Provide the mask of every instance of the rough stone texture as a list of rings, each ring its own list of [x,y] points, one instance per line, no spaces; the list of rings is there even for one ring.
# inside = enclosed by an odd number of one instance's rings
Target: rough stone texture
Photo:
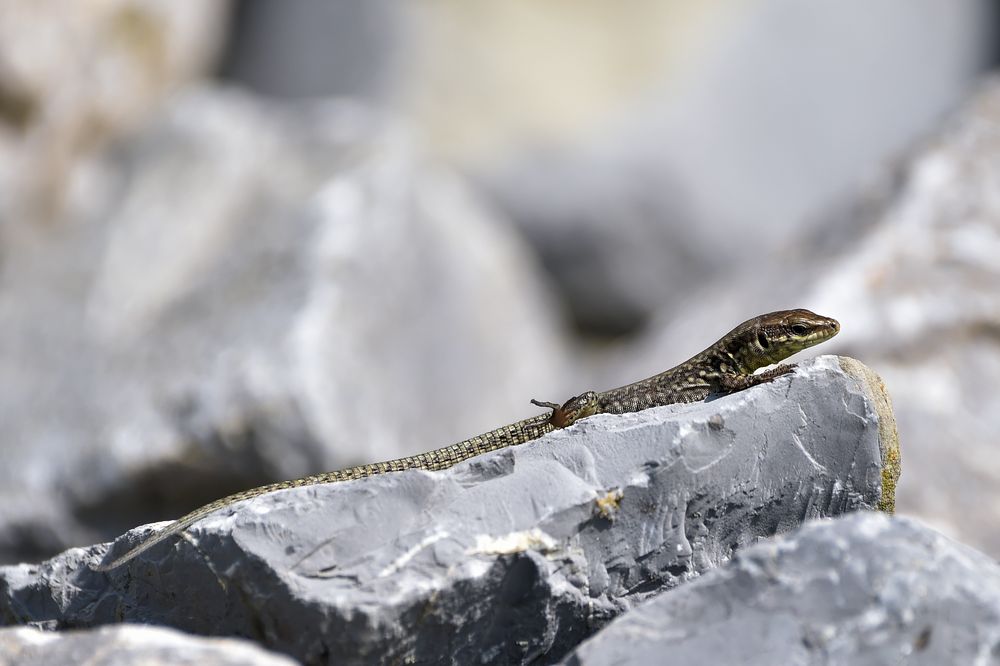
[[[943,536],[914,520],[867,513],[826,521],[816,521],[791,534],[741,551],[733,561],[693,582],[639,606],[584,643],[564,662],[568,665],[627,664],[693,665],[697,664],[873,666],[897,664],[937,666],[941,664],[995,665],[1000,644],[1000,568],[992,558]]]
[[[144,129],[94,165],[91,212],[58,229],[19,224],[3,228],[0,300],[0,516],[0,561],[39,560],[67,547],[111,537],[138,523],[177,515],[229,491],[372,459],[390,458],[439,446],[522,416],[530,397],[555,399],[575,383],[553,308],[525,247],[449,174],[419,158],[405,133],[373,110],[352,104],[269,105],[230,90],[201,89],[180,94]]]
[[[192,637],[170,629],[132,625],[123,625],[84,631],[55,633],[27,627],[0,629],[0,663],[4,666],[65,666],[79,664],[90,666],[127,666],[138,664],[145,666],[292,666],[296,663],[286,657],[267,652],[242,640]]]
[[[192,528],[188,539],[163,543],[109,576],[86,568],[108,552],[105,546],[71,550],[45,563],[0,568],[0,622],[38,623],[51,628],[82,627],[126,620],[162,624],[203,634],[246,636],[308,663],[433,662],[547,662],[558,658],[607,621],[642,600],[729,560],[734,550],[813,518],[885,505],[882,470],[891,413],[883,413],[886,397],[870,393],[878,386],[845,371],[836,357],[819,357],[773,383],[704,403],[670,406],[622,416],[601,415],[532,443],[484,456],[440,473],[415,471],[267,495],[210,518]],[[115,553],[154,528],[138,528],[114,547]]]
[[[877,509],[891,514],[895,512],[895,498],[896,490],[901,474],[901,454],[897,427],[890,397],[884,382],[880,376],[871,369],[855,359],[847,357],[838,357],[841,369],[863,385],[865,393],[872,397],[873,408],[877,415],[881,451],[882,493]]]
[[[827,219],[823,236],[793,243],[778,259],[764,261],[746,278],[706,288],[689,306],[670,313],[647,344],[634,346],[625,356],[609,360],[607,373],[594,385],[611,385],[640,371],[649,360],[698,346],[706,331],[724,329],[728,323],[765,311],[786,307],[805,307],[841,320],[842,332],[822,348],[860,358],[879,372],[892,395],[902,441],[906,441],[906,466],[897,497],[899,511],[920,517],[942,531],[992,555],[1000,556],[1000,454],[995,433],[1000,432],[1000,241],[1000,77],[991,77],[937,135],[915,149],[905,161]]]

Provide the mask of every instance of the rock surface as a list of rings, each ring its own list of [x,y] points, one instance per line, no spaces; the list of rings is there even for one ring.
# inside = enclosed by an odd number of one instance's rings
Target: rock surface
[[[148,666],[294,666],[295,662],[289,658],[270,653],[243,640],[193,637],[171,629],[132,625],[122,625],[91,630],[56,633],[25,627],[0,629],[0,663],[4,666],[64,666],[76,664],[91,666],[126,666],[133,663]]]
[[[607,664],[738,664],[753,666],[826,664],[848,666],[971,664],[995,664],[1000,643],[1000,565],[983,554],[949,539],[914,520],[867,513],[826,521],[816,521],[791,534],[741,551],[732,562],[691,583],[637,607],[582,644],[565,662],[568,666]]]
[[[349,483],[304,488],[262,496],[193,526],[188,539],[167,541],[107,576],[86,568],[108,554],[105,546],[71,550],[44,564],[0,567],[0,622],[39,623],[51,628],[91,626],[122,621],[148,622],[211,635],[247,637],[308,663],[367,663],[372,661],[543,662],[556,660],[604,623],[642,600],[726,562],[735,550],[812,518],[889,505],[883,474],[898,451],[886,395],[849,360],[822,356],[770,384],[703,403],[670,406],[622,416],[599,415],[533,443],[484,456],[439,473],[411,471]],[[137,528],[113,548],[116,553],[154,527]]]

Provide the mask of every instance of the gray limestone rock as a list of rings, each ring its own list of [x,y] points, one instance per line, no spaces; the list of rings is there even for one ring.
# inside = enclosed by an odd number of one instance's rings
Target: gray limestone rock
[[[849,359],[820,357],[770,384],[694,405],[674,405],[622,416],[600,415],[528,444],[483,456],[439,473],[411,471],[362,480],[272,493],[216,514],[193,527],[185,538],[162,543],[125,567],[103,575],[87,568],[110,554],[106,545],[71,550],[43,564],[0,567],[0,621],[66,629],[125,621],[161,624],[202,634],[248,637],[311,664],[389,662],[549,662],[559,658],[607,621],[645,599],[728,561],[735,550],[814,518],[889,505],[899,461],[891,412],[880,385]],[[111,548],[115,554],[156,528],[150,525],[134,530]]]
[[[0,663],[4,666],[64,666],[76,664],[91,666],[127,666],[138,664],[146,666],[292,666],[296,663],[289,658],[270,653],[243,640],[193,637],[171,629],[126,624],[83,631],[55,633],[27,627],[0,629]]]
[[[565,663],[572,666],[607,664],[652,664],[693,666],[721,664],[803,666],[813,664],[855,666],[969,664],[995,664],[1000,647],[1000,565],[983,554],[951,540],[912,519],[892,518],[877,513],[865,513],[829,521],[814,521],[792,534],[743,550],[727,565],[630,611],[577,648]]]

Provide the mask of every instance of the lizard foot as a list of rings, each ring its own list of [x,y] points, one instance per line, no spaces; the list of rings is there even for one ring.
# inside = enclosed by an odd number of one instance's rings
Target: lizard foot
[[[532,399],[531,403],[537,406],[553,409],[549,423],[557,428],[565,428],[582,418],[598,413],[599,409],[598,395],[591,390],[578,396],[573,397],[560,406],[555,403]]]

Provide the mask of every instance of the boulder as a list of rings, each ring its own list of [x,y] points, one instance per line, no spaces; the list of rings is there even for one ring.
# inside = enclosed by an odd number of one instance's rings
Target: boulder
[[[548,662],[559,658],[606,622],[641,601],[727,562],[735,551],[813,518],[878,507],[889,509],[899,464],[892,413],[879,382],[854,361],[826,356],[803,364],[796,372],[753,389],[691,405],[672,405],[627,415],[598,415],[525,445],[494,452],[438,473],[415,470],[345,483],[306,487],[268,494],[219,512],[195,525],[183,539],[170,539],[108,575],[89,568],[164,525],[139,527],[112,545],[71,550],[42,564],[0,567],[0,622],[42,623],[51,628],[85,627],[126,621],[160,624],[200,634],[247,637],[307,663],[434,662]]]
[[[893,518],[877,513],[866,513],[810,523],[796,532],[741,551],[731,562],[691,583],[637,607],[582,644],[563,662],[568,666],[599,664],[739,664],[750,666],[830,664],[855,666],[893,664],[921,665],[994,663],[1000,646],[1000,566],[990,557],[949,539],[913,519]]]

